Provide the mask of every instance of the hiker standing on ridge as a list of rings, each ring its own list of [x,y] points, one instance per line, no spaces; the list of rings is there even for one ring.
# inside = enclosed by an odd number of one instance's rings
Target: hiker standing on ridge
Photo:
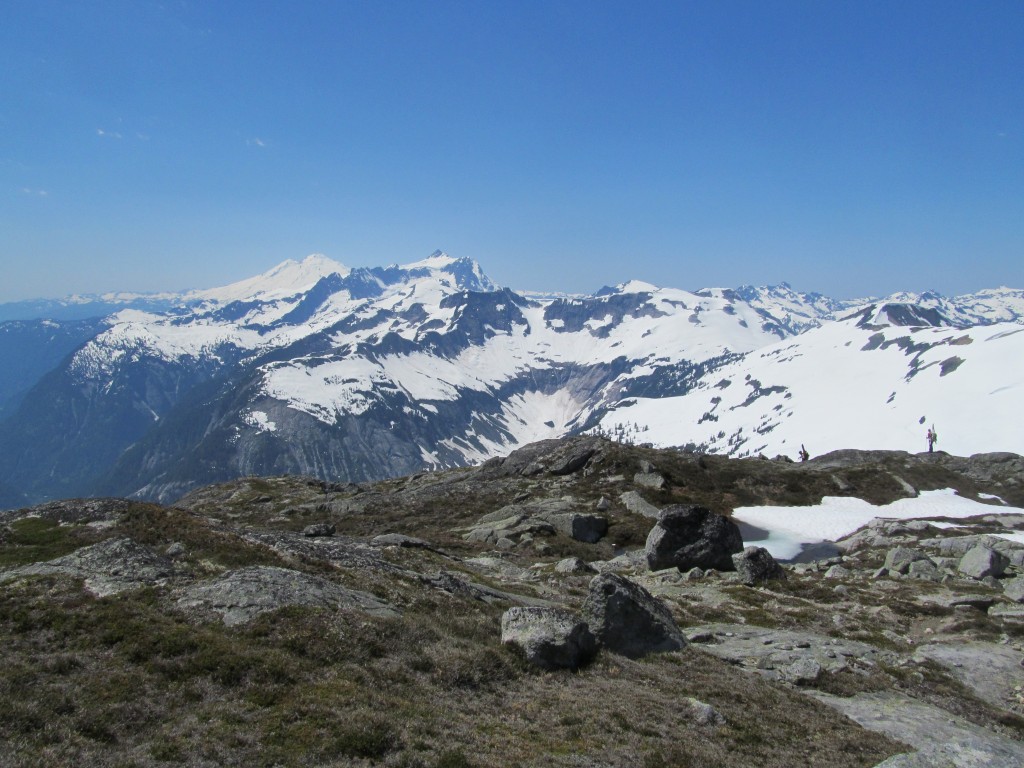
[[[928,450],[929,453],[933,453],[933,447],[935,442],[937,442],[937,433],[933,425],[927,432]]]
[[[806,449],[802,443],[800,450],[798,454],[801,462],[806,462],[809,458],[809,453]]]

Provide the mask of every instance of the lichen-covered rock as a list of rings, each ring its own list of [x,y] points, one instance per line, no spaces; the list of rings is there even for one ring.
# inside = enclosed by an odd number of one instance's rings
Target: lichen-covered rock
[[[391,606],[368,593],[348,589],[323,577],[279,567],[255,566],[230,572],[212,581],[191,585],[177,601],[178,608],[208,610],[221,614],[224,624],[231,626],[248,622],[260,614],[287,606],[313,606],[334,609],[350,608],[377,616],[398,616]]]
[[[575,669],[590,661],[597,649],[596,639],[584,621],[578,616],[564,609],[540,607],[513,607],[504,613],[501,623],[501,643],[519,646],[529,663],[545,669],[567,668]]]
[[[613,652],[632,658],[638,658],[653,652],[675,651],[685,646],[685,640],[667,606],[641,586],[614,573],[597,575],[590,583],[589,594],[583,606],[583,617],[602,646]]]
[[[772,555],[763,547],[751,546],[732,556],[733,564],[741,583],[750,586],[772,580],[781,580],[786,578],[786,572],[774,559]]]
[[[742,536],[737,525],[730,520],[703,507],[695,505],[675,505],[665,509],[646,540],[645,555],[651,571],[672,567],[685,571],[694,567],[729,570],[733,568],[732,555],[743,550]]]

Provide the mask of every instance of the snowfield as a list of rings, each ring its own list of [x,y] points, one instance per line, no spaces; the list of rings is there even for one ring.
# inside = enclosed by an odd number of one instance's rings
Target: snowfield
[[[806,545],[827,541],[834,542],[846,537],[876,518],[900,520],[939,518],[961,519],[982,515],[1024,514],[1024,509],[985,504],[958,496],[953,489],[920,492],[916,498],[901,499],[884,506],[874,506],[860,499],[849,497],[825,497],[820,505],[789,507],[760,506],[736,508],[733,513],[733,519],[768,532],[767,537],[743,541],[746,546],[763,546],[777,559],[788,560],[797,556]],[[1011,539],[1021,534],[1010,534],[1005,537]]]

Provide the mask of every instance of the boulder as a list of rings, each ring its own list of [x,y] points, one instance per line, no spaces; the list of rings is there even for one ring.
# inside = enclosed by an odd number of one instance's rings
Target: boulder
[[[674,566],[685,572],[694,567],[709,569],[729,570],[733,568],[732,555],[743,550],[743,541],[738,526],[730,520],[703,507],[695,505],[674,505],[665,509],[646,540],[645,554],[649,568],[654,571]]]
[[[597,646],[596,639],[584,621],[571,612],[558,608],[536,607],[513,607],[504,613],[501,623],[501,643],[513,645],[521,649],[529,663],[545,669],[555,669],[562,668],[575,669],[586,663],[594,656]]]
[[[1019,603],[1024,603],[1024,576],[1019,576],[1007,581],[1003,584],[1004,596],[1013,601]]]
[[[966,552],[960,560],[957,567],[959,572],[968,577],[980,580],[990,576],[995,577],[1001,576],[1009,563],[1009,559],[1004,555],[984,545],[979,544]]]
[[[927,558],[922,560],[916,560],[909,564],[907,575],[913,578],[934,581],[939,581],[943,575],[932,561]]]
[[[746,585],[751,586],[773,579],[786,579],[786,574],[783,568],[776,562],[771,554],[763,547],[751,546],[732,556],[732,562],[741,582]]]
[[[685,640],[667,606],[639,585],[613,573],[606,573],[595,577],[590,584],[589,594],[583,606],[583,617],[601,645],[610,651],[632,658],[639,658],[649,653],[678,650],[685,645]]]
[[[889,550],[886,556],[884,566],[891,573],[899,573],[904,575],[908,573],[912,563],[920,561],[930,561],[930,558],[924,553],[917,550],[905,547],[896,547]]]

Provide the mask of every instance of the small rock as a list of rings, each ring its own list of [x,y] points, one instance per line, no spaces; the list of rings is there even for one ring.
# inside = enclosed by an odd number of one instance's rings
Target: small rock
[[[336,529],[335,524],[324,522],[307,525],[303,530],[303,535],[307,537],[329,537],[334,535]]]
[[[431,544],[425,540],[397,533],[377,535],[371,539],[370,544],[377,546],[397,546],[405,548],[431,548]]]
[[[849,593],[849,589],[845,585],[839,584],[841,585],[836,585],[833,589],[833,593],[846,597]]]
[[[650,488],[656,490],[664,488],[666,482],[664,477],[656,473],[636,473],[633,479],[635,485]]]
[[[704,571],[701,568],[695,567],[687,571],[684,578],[688,581],[697,581],[705,577]]]
[[[587,573],[592,574],[597,572],[596,569],[578,557],[569,557],[558,562],[555,566],[554,570],[559,573],[568,574],[582,574]]]
[[[925,559],[912,562],[909,566],[907,575],[913,578],[934,581],[939,581],[942,576],[935,564],[931,560]]]
[[[597,511],[604,511],[608,510],[611,506],[610,501],[606,497],[602,496],[597,503],[595,507]]]
[[[847,578],[851,575],[851,571],[848,569],[841,565],[833,565],[823,574],[824,578],[833,579]]]
[[[811,658],[804,658],[796,661],[782,671],[783,678],[796,685],[807,685],[816,681],[822,670],[821,666],[818,662]]]
[[[732,556],[732,561],[741,583],[751,586],[773,580],[786,579],[786,573],[765,548],[751,546]]]
[[[654,519],[658,519],[661,513],[660,509],[646,501],[637,491],[629,491],[620,495],[620,501],[626,508],[629,512]]]
[[[708,704],[692,697],[688,697],[685,702],[689,707],[691,711],[691,716],[694,723],[700,726],[720,726],[726,724],[726,718]]]
[[[184,545],[179,542],[174,542],[167,547],[165,551],[165,555],[172,558],[184,555],[186,551]]]

